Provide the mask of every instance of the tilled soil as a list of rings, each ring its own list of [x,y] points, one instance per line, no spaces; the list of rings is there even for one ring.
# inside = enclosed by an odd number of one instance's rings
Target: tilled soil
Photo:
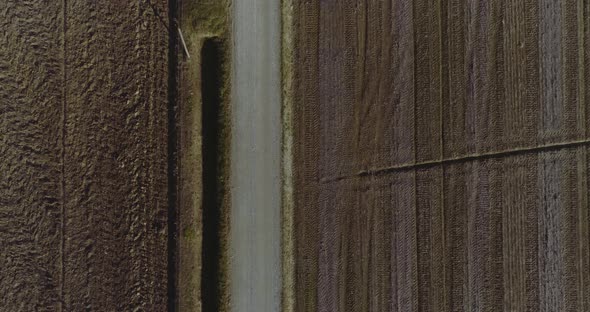
[[[169,9],[166,1],[125,1],[7,1],[0,1],[0,163],[0,311],[163,311],[167,310],[167,264],[168,178],[167,145],[168,123],[168,31],[164,22],[155,12],[167,19]]]
[[[588,187],[588,113],[587,74],[590,70],[588,18],[589,8],[581,2],[526,1],[355,1],[341,2],[312,0],[294,1],[294,87],[293,91],[295,176],[294,251],[295,311],[587,311],[590,307]]]

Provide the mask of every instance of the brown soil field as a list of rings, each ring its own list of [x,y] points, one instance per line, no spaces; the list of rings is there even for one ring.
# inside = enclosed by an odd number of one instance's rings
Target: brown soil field
[[[294,296],[292,306],[295,311],[588,311],[590,294],[588,211],[588,75],[590,68],[588,19],[590,6],[585,1],[424,1],[309,1],[293,1],[293,69],[292,92],[294,151],[293,266]]]
[[[588,75],[590,71],[590,4],[586,1],[549,1],[421,0],[361,1],[283,0],[282,50],[283,132],[282,257],[283,309],[290,311],[590,311],[590,245],[588,191],[590,128]],[[232,135],[231,77],[234,43],[230,0],[165,1],[0,0],[0,311],[230,311],[230,178]]]
[[[228,308],[227,261],[229,145],[229,73],[230,67],[229,6],[227,1],[72,1],[8,1],[0,2],[0,160],[0,311],[194,311],[223,311]]]
[[[165,311],[168,306],[168,110],[169,33],[167,1],[80,1],[25,1],[0,1],[0,163],[0,311]]]

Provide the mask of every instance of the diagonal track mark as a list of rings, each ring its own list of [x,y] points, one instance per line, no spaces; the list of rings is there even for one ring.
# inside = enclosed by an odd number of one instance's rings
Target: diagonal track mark
[[[446,165],[481,160],[510,157],[519,155],[552,151],[569,148],[576,148],[590,145],[590,140],[578,140],[576,141],[562,142],[530,147],[526,147],[515,149],[478,154],[473,154],[423,162],[402,164],[394,166],[370,169],[362,170],[355,174],[330,177],[320,179],[320,183],[328,183],[336,181],[344,180],[356,177],[373,176],[383,175],[397,172],[401,172],[416,169],[421,169],[428,168],[440,165]]]

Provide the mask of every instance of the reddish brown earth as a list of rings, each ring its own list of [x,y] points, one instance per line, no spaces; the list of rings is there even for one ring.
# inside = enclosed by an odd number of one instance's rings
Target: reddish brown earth
[[[153,8],[145,1],[89,1],[73,0],[49,2],[37,0],[25,1],[7,0],[0,3],[0,137],[0,311],[163,311],[167,310],[168,146],[168,30],[155,11],[167,20],[168,1],[152,0]]]
[[[294,165],[295,183],[294,246],[295,311],[586,311],[590,309],[588,186],[588,108],[587,79],[590,68],[588,19],[590,6],[586,1],[476,1],[456,0],[432,1],[308,1],[294,1]]]

